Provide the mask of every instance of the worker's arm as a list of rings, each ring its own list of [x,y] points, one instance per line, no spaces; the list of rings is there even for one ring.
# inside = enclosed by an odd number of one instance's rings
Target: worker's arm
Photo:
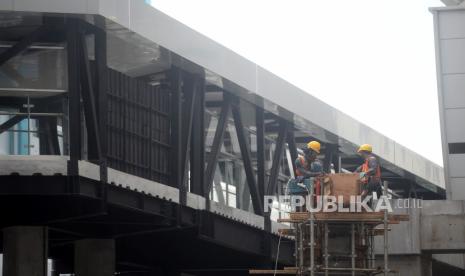
[[[355,171],[354,172],[354,173],[358,173],[361,172],[362,168],[362,166],[358,166],[360,167],[357,167]]]
[[[296,169],[297,170],[300,172],[302,176],[306,178],[310,177],[314,177],[319,175],[323,172],[318,171],[308,170],[302,165],[299,159],[296,159],[295,163]],[[312,167],[314,167],[313,165]]]

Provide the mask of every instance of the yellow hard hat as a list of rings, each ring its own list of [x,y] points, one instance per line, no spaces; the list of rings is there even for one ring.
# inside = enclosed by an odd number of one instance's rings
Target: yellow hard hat
[[[312,141],[307,144],[307,148],[312,150],[318,153],[320,153],[321,145],[319,142],[315,141]]]
[[[361,151],[370,152],[371,154],[372,150],[372,145],[368,144],[364,144],[360,146],[358,150],[359,154]]]

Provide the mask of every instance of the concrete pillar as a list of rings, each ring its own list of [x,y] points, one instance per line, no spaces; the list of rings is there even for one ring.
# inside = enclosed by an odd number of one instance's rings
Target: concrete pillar
[[[432,255],[430,254],[424,253],[420,255],[421,259],[421,266],[422,276],[432,276]]]
[[[112,239],[84,239],[75,242],[74,258],[75,276],[113,276],[115,271],[115,241]]]
[[[14,276],[46,276],[48,264],[47,259],[47,231],[45,227],[25,226],[16,226],[3,229],[3,275]]]
[[[387,274],[393,276],[432,276],[432,259],[430,254],[422,253],[424,254],[408,255],[390,255],[388,265],[390,270],[393,270],[393,272]],[[376,266],[383,267],[382,256],[377,255],[377,259]]]
[[[73,272],[73,270],[71,266],[64,262],[60,260],[53,260],[52,264],[51,275],[52,276],[60,276],[60,274],[72,274]]]

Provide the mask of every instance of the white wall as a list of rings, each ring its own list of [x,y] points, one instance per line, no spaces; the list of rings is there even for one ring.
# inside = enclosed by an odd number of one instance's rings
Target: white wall
[[[461,153],[449,154],[449,143],[465,143],[465,7],[448,7],[432,9],[435,21],[435,35],[437,63],[438,87],[441,121],[441,127],[443,147],[443,151],[446,180],[447,195],[449,199],[454,199],[461,200],[465,199],[465,153]]]

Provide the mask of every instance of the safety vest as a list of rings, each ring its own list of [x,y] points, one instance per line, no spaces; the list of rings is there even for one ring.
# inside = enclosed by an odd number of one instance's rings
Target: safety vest
[[[313,192],[315,198],[321,194],[321,178],[319,177],[314,177],[313,180],[314,181],[313,184],[314,191]],[[299,156],[298,159],[302,166],[308,170],[312,169],[310,168],[311,164],[307,162],[303,156]],[[297,170],[296,168],[296,173],[295,171],[296,176],[301,176],[303,175],[298,168]]]
[[[376,169],[375,174],[372,176],[366,177],[361,181],[364,183],[368,183],[371,177],[371,181],[375,182],[379,182],[381,179],[381,169],[379,165],[378,165]],[[369,171],[369,162],[368,157],[363,164],[361,170],[361,171],[366,173],[367,172]]]
[[[301,163],[302,166],[308,170],[309,165],[303,156],[299,156],[298,158],[300,163]],[[303,175],[298,168],[296,168],[295,173],[296,176],[301,176]]]

